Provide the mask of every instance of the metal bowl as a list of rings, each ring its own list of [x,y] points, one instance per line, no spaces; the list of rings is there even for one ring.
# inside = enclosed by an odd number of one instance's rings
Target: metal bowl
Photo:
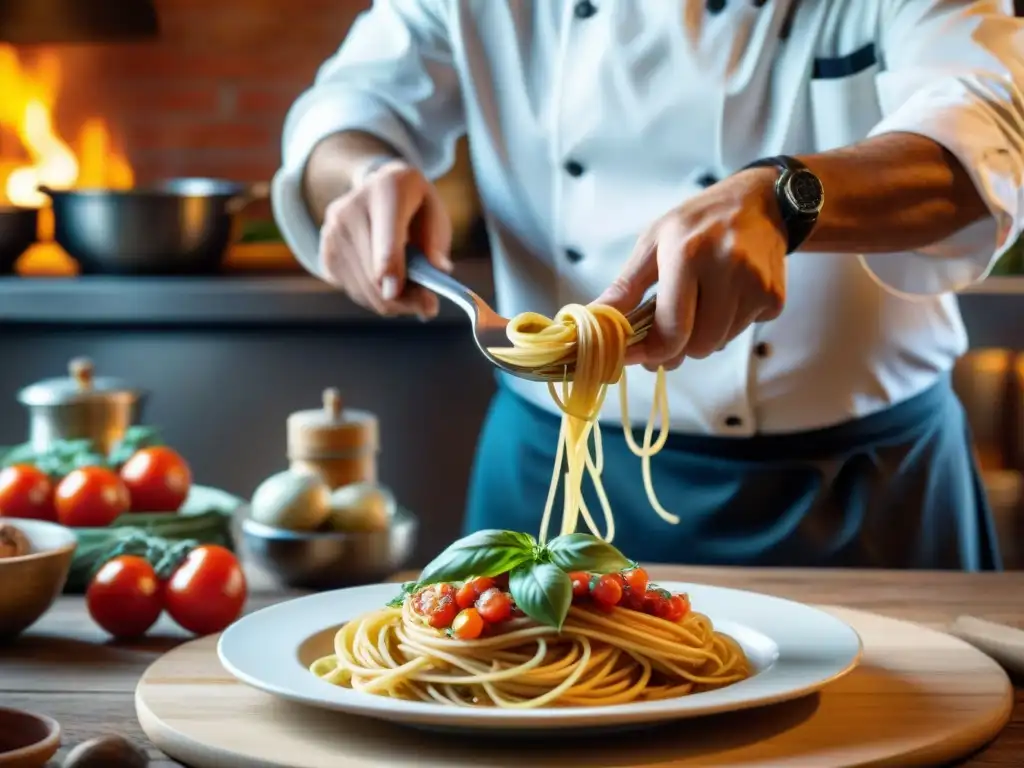
[[[83,274],[148,275],[196,274],[214,272],[220,269],[233,233],[233,216],[249,203],[266,196],[267,184],[248,185],[217,179],[187,178],[166,181],[154,186],[127,190],[93,189],[59,190],[43,187],[39,189],[51,198],[54,212],[54,239],[79,265]]]
[[[405,566],[413,550],[418,530],[418,519],[409,512],[398,509],[387,530],[374,532],[323,533],[319,532],[299,532],[270,527],[246,517],[241,523],[245,552],[253,563],[285,586],[299,589],[324,590],[382,582]]]
[[[6,206],[0,206],[0,275],[11,274],[18,259],[37,240],[38,214],[37,209]]]

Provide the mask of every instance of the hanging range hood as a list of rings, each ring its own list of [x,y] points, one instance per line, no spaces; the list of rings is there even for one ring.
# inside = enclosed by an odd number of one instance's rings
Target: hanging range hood
[[[152,39],[158,36],[158,18],[152,0],[0,0],[0,43],[27,44],[91,43],[125,42]]]

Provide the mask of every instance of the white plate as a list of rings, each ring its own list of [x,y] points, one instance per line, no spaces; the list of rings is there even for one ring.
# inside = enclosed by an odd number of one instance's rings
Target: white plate
[[[728,687],[672,699],[595,707],[567,707],[527,710],[454,707],[440,704],[399,700],[338,687],[317,678],[307,667],[316,658],[333,652],[333,633],[343,623],[382,606],[399,592],[396,584],[381,584],[320,593],[277,604],[243,617],[224,632],[218,643],[218,656],[226,670],[245,683],[279,697],[309,705],[396,722],[436,728],[537,731],[551,729],[634,726],[748,708],[795,699],[810,694],[851,671],[861,659],[861,640],[853,628],[822,610],[774,597],[727,588],[672,582],[658,582],[666,590],[689,593],[693,608],[709,616],[716,628],[734,637],[742,646],[757,671],[751,678]]]

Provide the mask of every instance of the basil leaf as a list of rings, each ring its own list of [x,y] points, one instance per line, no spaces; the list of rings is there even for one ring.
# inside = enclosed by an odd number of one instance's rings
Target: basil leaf
[[[417,585],[416,582],[406,582],[402,584],[400,593],[386,603],[387,607],[397,608],[402,606],[406,598],[411,594],[415,593]]]
[[[585,571],[593,573],[607,573],[620,571],[629,567],[631,563],[621,552],[610,544],[590,534],[574,533],[557,537],[547,544],[547,548],[551,561],[565,571]]]
[[[517,605],[528,617],[541,624],[554,627],[560,630],[570,609],[572,598],[572,585],[567,573],[557,566],[550,563],[535,562],[518,566],[510,573],[510,591]]]
[[[533,559],[533,547],[513,531],[490,530],[479,531],[455,542],[441,553],[423,569],[418,580],[420,585],[463,580],[480,576],[494,576],[511,570],[518,565]]]

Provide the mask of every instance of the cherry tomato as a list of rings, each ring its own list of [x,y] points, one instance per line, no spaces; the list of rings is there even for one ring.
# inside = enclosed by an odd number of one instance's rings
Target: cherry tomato
[[[669,609],[669,601],[671,596],[663,590],[656,588],[649,588],[644,597],[643,609],[645,613],[657,617],[664,618]]]
[[[165,588],[165,606],[171,617],[183,628],[197,635],[204,635],[221,631],[231,624],[240,614],[247,596],[247,586],[243,572],[235,555],[224,547],[213,545],[201,545],[191,551],[170,577]]]
[[[482,594],[477,603],[477,609],[484,620],[492,624],[501,623],[511,618],[513,605],[510,595],[497,588],[492,588]]]
[[[477,609],[473,608],[468,608],[459,612],[452,623],[452,632],[456,638],[464,640],[470,640],[478,638],[482,632],[484,627],[484,621]]]
[[[623,572],[622,576],[630,591],[641,596],[646,592],[648,584],[648,575],[643,568],[637,567]]]
[[[509,587],[509,573],[505,572],[494,577],[494,586],[495,586],[503,591],[508,591]]]
[[[674,595],[669,598],[665,619],[674,622],[678,622],[682,620],[690,610],[688,598],[686,595]]]
[[[173,512],[179,509],[187,496],[191,487],[192,478],[189,466],[177,452],[165,446],[155,446],[139,450],[121,467],[120,476],[129,490],[132,511],[159,512]]]
[[[420,592],[419,599],[419,608],[417,612],[425,616],[429,625],[437,629],[445,629],[450,627],[459,610],[457,600],[457,592],[452,584],[443,583],[429,586]]]
[[[616,578],[617,574],[604,574],[599,577],[593,585],[591,589],[592,596],[597,603],[604,607],[611,607],[617,605],[622,598],[623,594],[621,577]]]
[[[114,472],[103,467],[90,466],[75,469],[61,480],[56,489],[55,498],[58,521],[67,527],[105,527],[130,509],[130,499],[127,489],[119,476]]]
[[[577,571],[568,574],[572,585],[573,597],[576,599],[580,599],[589,595],[590,591],[590,576],[587,572]]]
[[[159,580],[151,564],[141,556],[123,555],[109,560],[96,573],[86,591],[86,600],[89,614],[98,625],[111,635],[118,638],[131,638],[141,636],[155,623],[164,608]]]
[[[0,517],[26,518],[56,522],[57,518],[53,495],[53,484],[48,475],[32,465],[23,464],[9,466],[0,471]]]
[[[459,589],[456,596],[456,599],[459,609],[465,609],[472,607],[483,593],[495,585],[494,580],[488,577],[478,577],[464,583]]]

